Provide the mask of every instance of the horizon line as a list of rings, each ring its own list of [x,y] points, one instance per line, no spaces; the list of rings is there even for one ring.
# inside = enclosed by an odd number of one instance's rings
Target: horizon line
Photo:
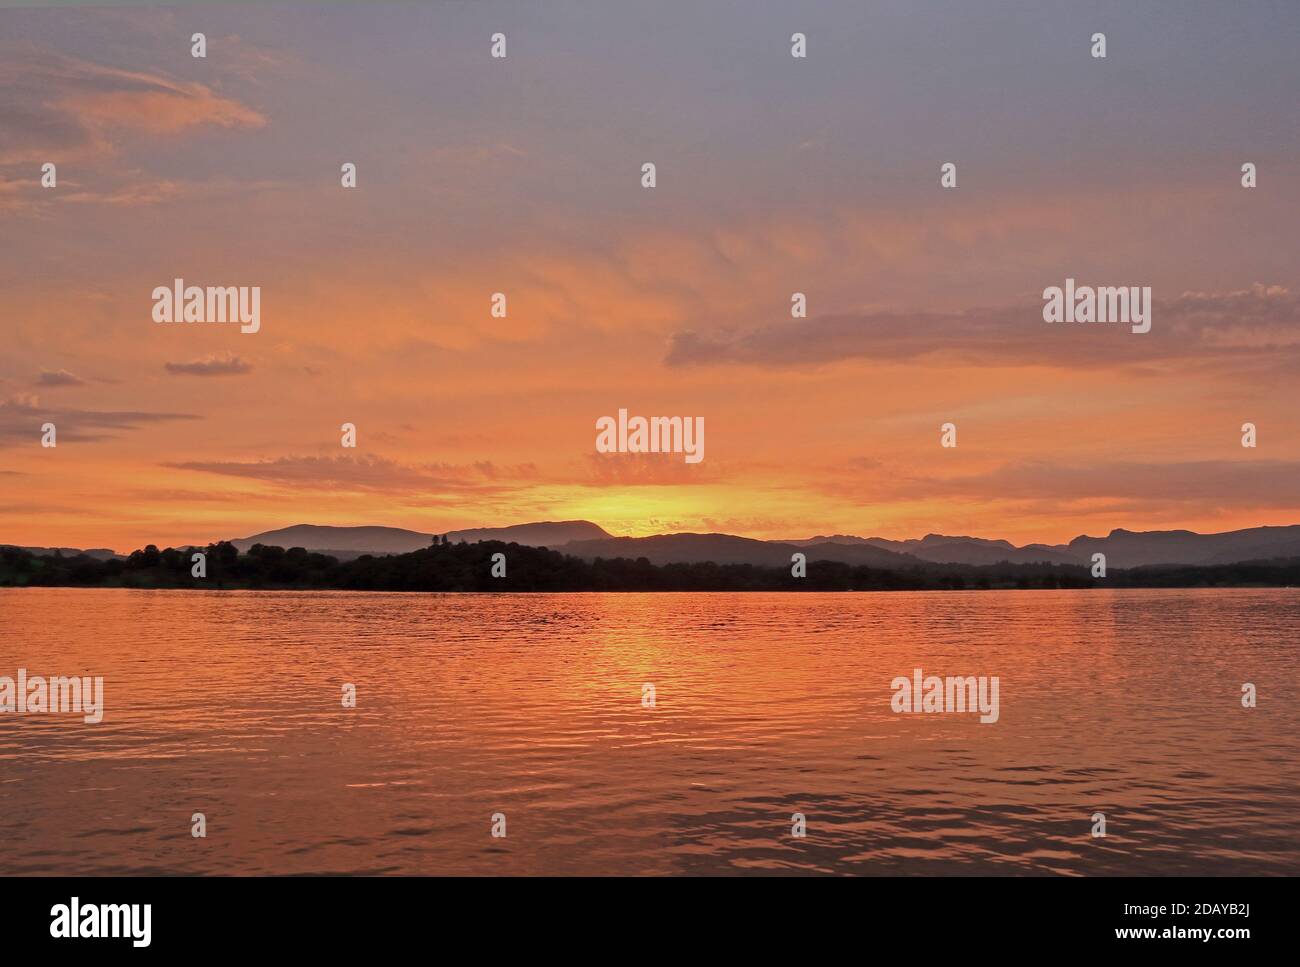
[[[201,547],[246,541],[279,531],[308,527],[337,530],[352,530],[371,528],[405,532],[425,537],[446,536],[473,531],[498,531],[545,525],[588,524],[598,528],[611,540],[636,540],[683,535],[733,537],[762,543],[781,544],[815,541],[832,542],[838,537],[867,542],[877,540],[898,544],[923,541],[931,537],[941,537],[956,541],[965,540],[1005,543],[1015,549],[1068,547],[1077,540],[1101,540],[1120,534],[1146,535],[1157,534],[1188,534],[1200,537],[1214,537],[1254,530],[1300,527],[1300,521],[1287,524],[1260,524],[1221,531],[1198,531],[1184,527],[1144,530],[1116,526],[1104,535],[1081,533],[1065,542],[1032,541],[1021,544],[999,537],[983,537],[972,534],[947,534],[931,531],[920,537],[892,538],[876,535],[864,536],[845,532],[821,533],[807,537],[761,538],[723,531],[674,530],[640,535],[610,533],[604,526],[583,517],[558,521],[542,520],[502,525],[483,525],[442,530],[427,531],[387,524],[328,524],[296,523],[259,531],[246,537],[219,538],[203,542],[184,542],[161,545],[151,542],[140,543],[135,549],[140,550],[151,545],[160,549]],[[47,548],[51,550],[108,551],[116,555],[120,552],[114,547],[77,546],[66,544],[23,544],[0,540],[0,548]],[[555,546],[560,548],[573,541]]]

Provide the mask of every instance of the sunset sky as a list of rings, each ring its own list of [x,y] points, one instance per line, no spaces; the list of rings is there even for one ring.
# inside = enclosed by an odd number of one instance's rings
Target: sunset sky
[[[0,543],[116,548],[206,542],[298,523],[391,525],[430,531],[585,517],[620,535],[713,530],[771,539],[841,533],[906,539],[932,532],[1054,542],[1114,528],[1218,530],[1300,522],[1300,5],[984,3],[730,3],[516,3],[0,10]],[[705,417],[705,461],[597,454],[595,420],[618,412]],[[1153,330],[1042,322],[1042,290],[1072,277],[1088,285],[1151,285]],[[262,329],[153,323],[151,291],[179,277],[197,285],[261,285]],[[808,59],[790,57],[791,32],[808,34]],[[789,316],[794,291],[808,294],[808,319]],[[957,164],[958,188],[939,187],[942,163]],[[340,447],[341,423],[357,424],[357,449]],[[1107,33],[1107,59],[1089,56],[1094,31]],[[358,165],[358,188],[340,187],[342,163]],[[495,31],[507,34],[508,58],[488,56]],[[494,291],[508,295],[508,318],[489,315]],[[939,446],[942,423],[958,425],[957,448]],[[1242,163],[1258,165],[1258,188],[1241,187]],[[40,187],[42,163],[57,164],[57,188]],[[207,34],[207,58],[190,57],[193,32]],[[658,187],[640,187],[645,161],[657,164]],[[57,424],[58,447],[40,446],[44,422]],[[1240,446],[1246,421],[1258,426],[1258,448]]]

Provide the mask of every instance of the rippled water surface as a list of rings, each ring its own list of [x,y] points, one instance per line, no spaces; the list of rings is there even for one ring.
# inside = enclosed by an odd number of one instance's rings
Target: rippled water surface
[[[663,874],[804,872],[878,874],[1300,874],[1300,715],[1297,711],[1300,592],[1292,590],[962,592],[863,594],[438,595],[37,589],[0,591],[0,675],[103,675],[107,700],[103,723],[87,726],[79,716],[0,713],[0,831],[9,873]],[[999,676],[1000,721],[982,726],[975,715],[892,713],[891,680],[920,666],[926,674]],[[190,836],[193,813],[207,815],[207,839]],[[1241,707],[1244,682],[1257,685],[1258,708]],[[358,707],[342,708],[343,684],[356,684]],[[1106,814],[1107,837],[1091,837],[1093,813]],[[492,814],[505,813],[507,837],[491,837]],[[806,815],[807,838],[790,835],[794,812]],[[644,684],[655,686],[655,708],[642,705]]]

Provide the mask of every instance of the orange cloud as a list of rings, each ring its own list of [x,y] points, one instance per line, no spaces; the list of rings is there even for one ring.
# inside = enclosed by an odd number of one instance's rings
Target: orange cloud
[[[203,126],[261,128],[267,119],[255,109],[216,92],[202,83],[175,80],[160,74],[122,70],[47,52],[25,49],[0,56],[0,126],[7,134],[0,148],[0,164],[39,161],[62,161],[94,154],[113,154],[115,131],[138,131],[154,135],[168,135]]]
[[[213,125],[225,128],[241,126],[258,127],[265,125],[266,119],[255,110],[216,94],[202,84],[166,84],[160,79],[156,79],[157,89],[116,91],[71,95],[55,103],[59,107],[78,115],[85,123],[100,126],[142,130],[152,134],[171,134],[202,125]]]

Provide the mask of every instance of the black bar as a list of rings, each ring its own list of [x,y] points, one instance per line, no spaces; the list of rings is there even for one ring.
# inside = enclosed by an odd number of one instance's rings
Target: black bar
[[[981,961],[1018,951],[1062,956],[1101,951],[1230,957],[1253,951],[1262,940],[1275,947],[1286,935],[1294,885],[1289,879],[1213,878],[773,878],[57,878],[1,879],[0,931],[6,955],[26,950],[78,956],[113,951],[131,956],[217,955],[280,952],[329,956],[426,951],[422,956],[470,957],[507,947],[539,954],[558,945],[614,958],[636,954],[674,958],[705,947],[765,949],[770,941],[811,953],[825,943],[846,944],[859,955],[892,952],[935,963],[934,957]],[[54,938],[52,909],[74,897],[86,905],[150,904],[148,947],[135,947],[131,938]],[[1209,940],[1176,931],[1211,931]],[[1119,931],[1153,931],[1152,936],[1120,935]]]

